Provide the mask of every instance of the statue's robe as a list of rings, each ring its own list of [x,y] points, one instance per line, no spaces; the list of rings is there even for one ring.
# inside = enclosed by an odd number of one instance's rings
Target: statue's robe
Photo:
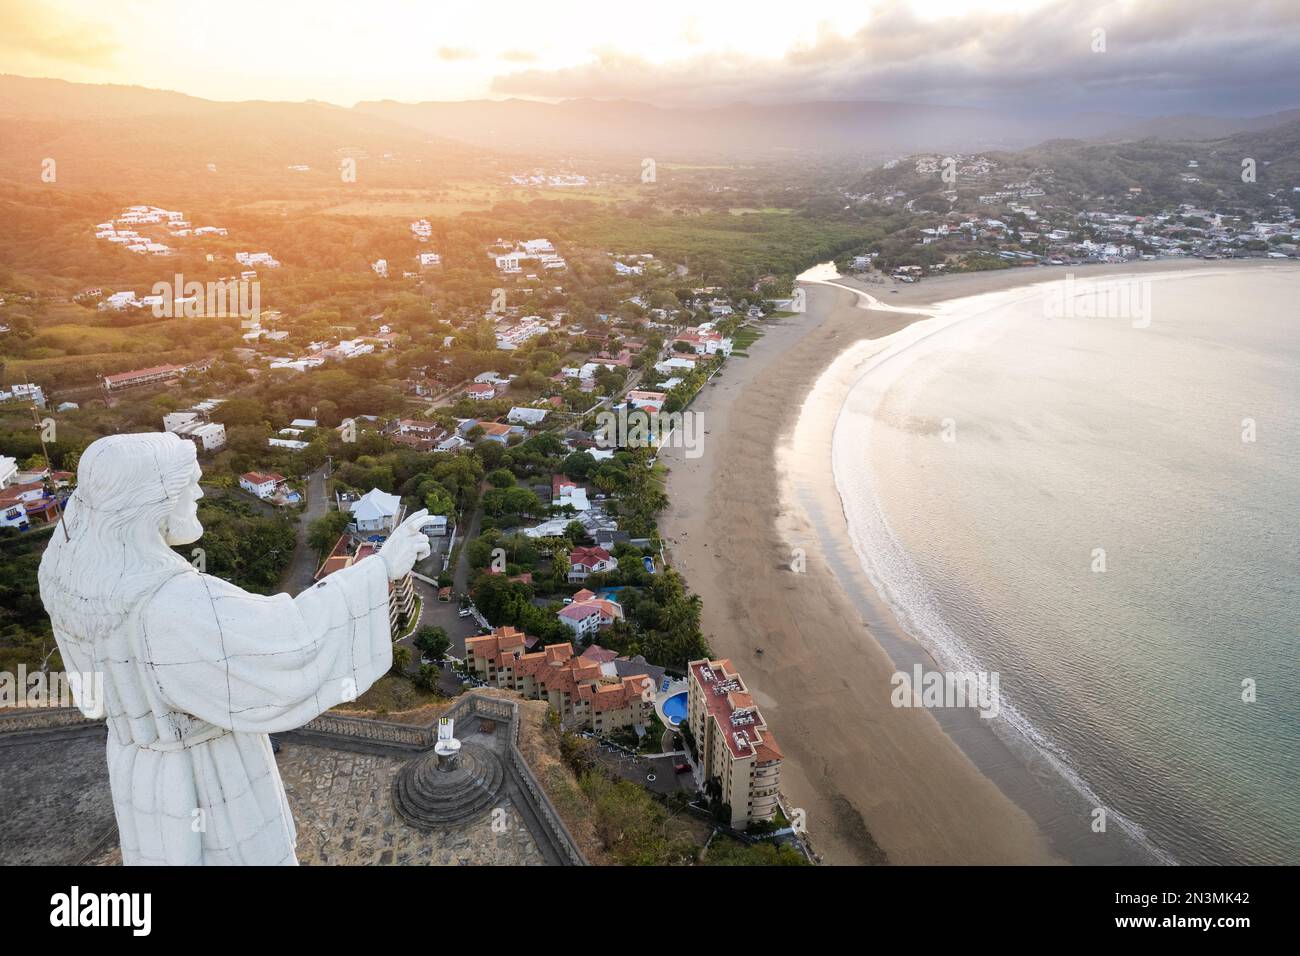
[[[190,567],[163,575],[106,642],[69,642],[63,653],[67,670],[104,674],[104,699],[86,715],[107,717],[109,769],[124,864],[295,865],[296,831],[267,734],[296,729],[335,704],[354,699],[390,668],[392,659],[386,568],[382,560],[370,559],[334,573],[296,597],[254,595]]]

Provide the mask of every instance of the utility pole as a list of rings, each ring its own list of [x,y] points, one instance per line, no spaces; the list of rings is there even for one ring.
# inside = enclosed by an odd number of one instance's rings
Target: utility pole
[[[33,402],[31,409],[34,423],[42,449],[42,453],[51,479],[53,470],[45,439],[43,424],[39,416],[37,404]],[[71,542],[66,523],[65,524],[62,506],[56,494],[54,499],[59,521],[58,522],[65,534],[65,541]]]

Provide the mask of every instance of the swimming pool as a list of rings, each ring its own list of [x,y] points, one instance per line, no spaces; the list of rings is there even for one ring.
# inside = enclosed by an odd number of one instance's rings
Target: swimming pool
[[[670,697],[663,702],[662,710],[670,725],[674,727],[679,726],[687,715],[687,692],[681,692]]]

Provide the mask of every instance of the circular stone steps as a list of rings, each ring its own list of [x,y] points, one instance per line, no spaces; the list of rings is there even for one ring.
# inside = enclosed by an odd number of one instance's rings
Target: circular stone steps
[[[457,769],[445,772],[438,769],[438,756],[431,751],[413,760],[401,769],[393,782],[392,795],[395,809],[406,822],[417,828],[425,830],[454,827],[474,820],[496,803],[504,784],[505,772],[498,757],[492,752],[474,743],[462,742]]]

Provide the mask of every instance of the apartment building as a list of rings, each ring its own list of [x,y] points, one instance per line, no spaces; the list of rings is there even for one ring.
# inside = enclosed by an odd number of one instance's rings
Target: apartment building
[[[103,388],[107,391],[112,391],[169,381],[190,370],[190,366],[169,364],[103,376]]]
[[[654,679],[647,673],[629,674],[614,661],[605,660],[598,656],[576,656],[571,643],[547,645],[534,652],[527,652],[528,637],[514,627],[495,628],[492,634],[466,639],[467,662],[474,673],[491,686],[513,690],[528,698],[546,700],[566,725],[582,727],[603,734],[649,722],[654,711],[653,698],[646,700],[645,689],[654,686]]]
[[[218,451],[226,445],[226,433],[224,425],[220,423],[205,421],[196,410],[174,412],[163,416],[163,426],[165,431],[170,432],[193,442],[200,451],[207,452]]]
[[[404,624],[409,621],[415,610],[415,591],[412,578],[409,573],[397,581],[388,581],[390,631],[395,639],[401,634]],[[350,534],[344,533],[316,573],[314,580],[319,581],[335,572],[351,566],[378,553],[378,548],[372,543],[366,542],[352,550],[353,543]]]
[[[728,659],[692,661],[688,667],[688,724],[694,743],[697,763],[705,782],[715,780],[720,788],[722,802],[731,807],[731,826],[742,830],[754,821],[771,820],[777,809],[782,753],[740,676]]]

